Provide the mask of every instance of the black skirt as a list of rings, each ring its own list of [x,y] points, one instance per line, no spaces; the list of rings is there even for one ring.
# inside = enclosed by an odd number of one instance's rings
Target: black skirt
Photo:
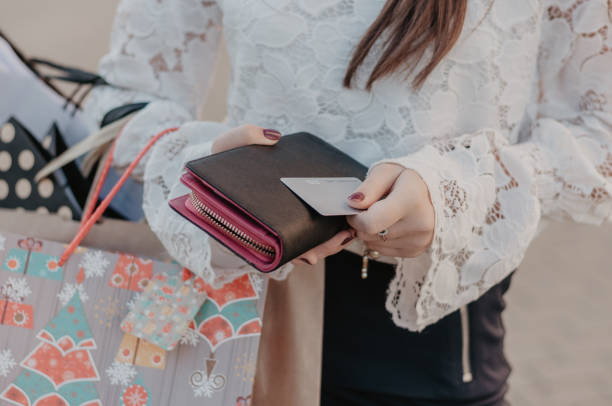
[[[504,328],[501,317],[505,304],[503,295],[509,287],[511,276],[492,288],[479,299],[468,306],[469,338],[465,343],[469,352],[468,365],[462,359],[463,342],[461,317],[458,310],[418,333],[397,327],[385,307],[386,292],[394,273],[393,265],[370,261],[368,279],[362,280],[360,275],[361,257],[347,251],[343,251],[326,259],[322,387],[321,406],[382,405],[433,405],[500,406],[504,404],[510,367],[503,353]],[[464,382],[465,367],[471,368],[472,381]]]

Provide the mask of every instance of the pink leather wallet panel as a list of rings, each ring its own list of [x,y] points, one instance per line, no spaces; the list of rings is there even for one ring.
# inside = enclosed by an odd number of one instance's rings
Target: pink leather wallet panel
[[[199,199],[224,219],[244,232],[251,238],[275,248],[275,256],[271,258],[253,249],[248,248],[214,226],[199,215],[192,205],[188,195],[181,196],[170,201],[170,205],[188,220],[208,233],[262,272],[269,272],[277,268],[282,257],[282,243],[277,233],[241,207],[225,197],[221,193],[206,182],[187,171],[181,178],[182,183],[191,189]]]

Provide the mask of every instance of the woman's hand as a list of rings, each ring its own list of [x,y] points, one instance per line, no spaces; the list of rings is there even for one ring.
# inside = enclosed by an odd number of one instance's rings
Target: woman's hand
[[[348,223],[357,231],[357,237],[365,242],[369,249],[378,251],[382,255],[397,257],[416,257],[429,247],[433,239],[435,220],[434,210],[427,186],[419,175],[414,171],[395,164],[385,163],[374,166],[370,172],[368,177],[349,198],[349,206],[366,210],[354,216],[347,216]],[[377,233],[387,229],[387,234],[383,237]]]
[[[433,238],[434,226],[434,211],[427,186],[416,172],[398,165],[384,163],[373,167],[367,178],[349,198],[349,206],[366,210],[356,215],[347,216],[347,220],[352,229],[340,233],[333,238],[301,255],[294,263],[298,260],[312,264],[342,250],[355,236],[364,241],[369,249],[376,250],[382,255],[400,257],[416,257],[428,248]],[[388,230],[383,239],[377,232]]]

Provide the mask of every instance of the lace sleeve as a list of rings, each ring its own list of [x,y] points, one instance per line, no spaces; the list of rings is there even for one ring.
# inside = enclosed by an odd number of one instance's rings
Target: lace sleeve
[[[197,108],[206,96],[210,79],[214,68],[221,36],[221,10],[215,1],[185,0],[122,0],[117,9],[112,32],[109,52],[100,60],[99,72],[114,87],[101,87],[94,90],[86,103],[85,111],[97,126],[105,113],[114,107],[129,103],[146,101],[150,104],[135,116],[124,129],[117,145],[114,164],[119,167],[127,166],[142,148],[149,137],[166,128],[179,125],[195,118]],[[147,156],[135,171],[135,177],[142,177]]]
[[[607,37],[612,27],[609,12],[603,0],[581,0],[567,9],[554,3],[548,7],[542,23],[542,39],[538,64],[539,80],[538,118],[532,127],[528,139],[512,146],[502,132],[487,129],[455,138],[447,142],[429,145],[409,156],[380,162],[394,162],[415,170],[422,176],[429,188],[436,215],[436,224],[433,244],[427,253],[415,259],[398,258],[397,273],[391,284],[386,305],[397,325],[419,331],[460,307],[476,299],[518,266],[536,232],[542,215],[596,224],[600,224],[612,217],[612,41]],[[578,3],[582,8],[576,13]]]

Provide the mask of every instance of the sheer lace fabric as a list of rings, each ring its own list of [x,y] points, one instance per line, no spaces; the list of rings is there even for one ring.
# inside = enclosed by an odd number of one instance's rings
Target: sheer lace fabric
[[[248,122],[284,132],[309,131],[331,142],[368,166],[392,161],[419,172],[429,187],[436,215],[435,239],[428,252],[415,259],[397,258],[396,275],[390,286],[386,306],[397,325],[417,331],[475,299],[517,267],[535,234],[542,215],[598,224],[612,217],[612,59],[611,18],[606,0],[525,0],[513,1],[469,0],[467,20],[458,44],[416,92],[401,73],[377,82],[370,93],[363,90],[369,72],[380,55],[373,51],[359,71],[353,89],[343,89],[341,82],[352,51],[385,2],[381,0],[230,0],[206,1],[178,0],[122,0],[116,20],[110,52],[101,60],[100,73],[122,89],[97,89],[86,107],[97,121],[109,108],[130,101],[153,101],[123,130],[115,163],[121,167],[130,162],[148,138],[165,127],[183,124],[180,130],[159,143],[139,171],[145,182],[144,209],[149,223],[176,260],[210,280],[223,281],[252,268],[223,249],[167,207],[167,200],[186,191],[178,182],[183,163],[191,157],[208,154],[211,141],[232,126]],[[196,107],[204,96],[218,49],[222,26],[231,61],[227,124],[193,122]],[[271,276],[282,279],[292,268],[288,264]]]

